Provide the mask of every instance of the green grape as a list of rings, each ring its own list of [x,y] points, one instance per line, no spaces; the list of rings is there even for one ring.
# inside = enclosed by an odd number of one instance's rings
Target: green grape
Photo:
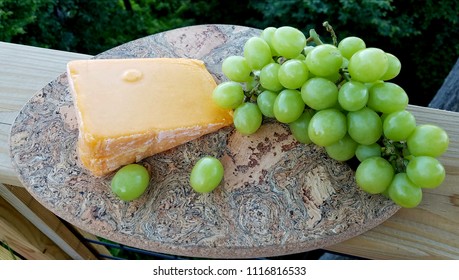
[[[343,61],[341,67],[339,68],[347,68],[349,63],[349,59],[343,57]]]
[[[356,111],[361,109],[366,106],[369,96],[368,89],[363,83],[355,81],[348,81],[341,86],[338,93],[338,101],[340,105],[344,110],[351,111]]]
[[[229,56],[223,60],[222,66],[222,70],[223,74],[231,80],[233,81],[240,82],[245,82],[249,80],[250,80],[251,69],[250,68],[245,58],[241,56]]]
[[[259,37],[252,37],[246,41],[243,52],[248,65],[252,70],[259,70],[272,61],[272,56],[269,45],[266,42],[266,41]]]
[[[382,122],[383,124],[385,120],[389,114],[385,113],[382,113],[380,116]]]
[[[385,81],[388,80],[395,78],[400,72],[401,70],[401,63],[399,59],[395,56],[389,53],[385,53],[388,57],[388,69],[380,79]]]
[[[417,206],[422,200],[422,189],[414,184],[408,177],[405,173],[397,173],[394,177],[391,183],[388,188],[387,193],[392,200],[398,205],[405,208],[412,208]]]
[[[346,117],[343,113],[336,109],[327,109],[316,112],[311,119],[308,128],[308,134],[312,142],[317,145],[322,146],[328,146],[338,141],[343,138],[346,134],[347,130],[346,123]]]
[[[281,66],[282,65],[275,63],[270,63],[265,66],[264,66],[260,72],[259,76],[260,80],[260,83],[263,88],[268,90],[277,92],[283,89],[283,85],[279,82],[278,73]]]
[[[326,77],[324,76],[329,76],[338,72],[343,62],[343,58],[338,48],[332,45],[328,44],[323,44],[317,46],[309,52],[306,58],[306,64],[310,72],[317,76]]]
[[[206,156],[198,160],[198,161],[194,166],[190,174],[190,178],[189,182],[193,190],[199,193],[208,193],[214,190],[221,182],[223,178],[224,174],[224,168],[221,162],[216,158],[210,156]]]
[[[228,81],[219,84],[214,90],[212,94],[212,99],[219,107],[227,109],[233,109],[238,107],[243,102],[244,96],[244,92],[241,84],[233,81]]]
[[[368,158],[373,157],[381,157],[381,146],[377,143],[372,143],[374,144],[366,145],[358,145],[356,149],[355,154],[358,160],[361,162]]]
[[[266,27],[261,33],[260,37],[265,40],[270,47],[271,52],[272,56],[278,56],[278,55],[277,51],[273,48],[272,43],[272,39],[274,35],[274,32],[278,29],[274,27]]]
[[[339,42],[338,47],[343,57],[347,58],[345,59],[350,59],[354,53],[358,51],[366,48],[366,44],[365,43],[361,38],[353,36],[351,36],[343,39]]]
[[[244,103],[238,107],[234,111],[233,118],[233,122],[236,129],[240,133],[245,135],[249,135],[255,133],[261,125],[262,121],[262,114],[257,104],[253,103]]]
[[[346,134],[343,138],[334,143],[330,145],[325,147],[327,154],[332,158],[339,161],[346,161],[354,157],[355,156],[355,152],[358,144],[348,135]]]
[[[308,78],[309,71],[308,70],[305,63],[297,59],[292,59],[283,63],[280,67],[278,73],[278,79],[282,86],[288,89],[297,89],[301,87],[305,83]]]
[[[377,83],[370,87],[369,92],[369,98],[367,104],[367,106],[374,110],[378,112],[386,113],[390,113],[403,110],[407,107],[409,100],[408,96],[405,91],[401,87],[396,84],[389,82],[384,82],[382,83]]]
[[[272,37],[271,42],[273,47],[279,55],[288,58],[294,58],[298,56],[306,46],[306,38],[304,34],[299,30],[293,27],[287,26],[283,26],[276,29]]]
[[[301,96],[305,104],[315,110],[320,110],[333,107],[337,103],[338,99],[338,89],[336,85],[332,82],[324,78],[320,77],[315,77],[306,81],[301,88]]]
[[[150,177],[148,170],[143,166],[139,164],[129,164],[120,168],[115,174],[111,181],[111,188],[112,192],[116,194],[120,199],[126,201],[130,201],[136,199],[142,195],[145,191],[149,185]]]
[[[299,60],[304,62],[304,61],[306,57],[305,55],[301,53],[301,54],[294,58],[294,59]]]
[[[280,122],[285,123],[289,123],[294,121],[299,118],[303,111],[304,111],[305,105],[298,90],[286,89],[279,93],[275,100],[273,108],[273,112],[276,119]]]
[[[244,83],[243,84],[245,91],[249,92],[250,91],[257,87],[259,83],[258,79],[255,79],[255,77],[251,75],[249,79],[249,80]]]
[[[382,123],[380,118],[378,114],[372,110],[366,107],[365,107],[360,110],[347,113],[347,117],[348,133],[357,143],[365,145],[370,145],[378,141],[382,134]]]
[[[337,83],[342,79],[342,77],[340,73],[339,72],[335,72],[337,73],[334,73],[330,75],[326,76],[321,76],[324,78],[336,84]]]
[[[375,48],[367,48],[360,50],[353,54],[349,61],[348,70],[350,74],[352,79],[358,81],[366,83],[371,83],[376,81],[380,79],[384,74],[387,70],[389,64],[387,55],[381,49]]]
[[[383,126],[383,132],[386,138],[395,141],[404,141],[409,137],[416,127],[416,121],[414,116],[410,112],[403,110],[404,111],[399,111],[391,113],[384,117]]]
[[[306,109],[298,119],[290,123],[289,122],[289,127],[292,134],[295,139],[301,143],[308,144],[312,142],[309,137],[308,132],[308,127],[311,119],[314,114],[314,111],[310,109]]]
[[[411,135],[407,138],[407,146],[410,153],[415,156],[426,156],[437,157],[442,155],[448,148],[449,142],[449,138],[446,132],[442,128],[435,125],[429,124],[424,124],[416,127]]]
[[[406,168],[406,173],[408,177],[413,183],[419,187],[424,188],[435,188],[439,186],[444,180],[446,175],[444,166],[435,158],[428,156],[418,156],[410,160]]]
[[[371,83],[364,83],[364,84],[368,89],[368,90],[375,85],[379,84],[383,84],[385,82],[381,80],[379,80]]]
[[[370,157],[361,162],[357,168],[355,173],[356,181],[357,185],[363,190],[368,193],[373,194],[378,194],[384,192],[388,188],[392,181],[395,173],[394,169],[390,163],[386,160],[380,157]]]
[[[262,114],[267,117],[272,118],[274,117],[274,114],[273,109],[275,100],[277,96],[277,93],[267,90],[264,91],[258,95],[257,100],[257,104]]]
[[[314,49],[314,46],[305,46],[302,52],[306,57],[308,53]]]

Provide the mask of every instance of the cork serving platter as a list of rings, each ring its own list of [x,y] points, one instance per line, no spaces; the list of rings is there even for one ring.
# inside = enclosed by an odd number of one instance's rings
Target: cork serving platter
[[[75,149],[78,131],[72,99],[68,87],[67,75],[63,73],[31,98],[23,108],[12,126],[10,142],[10,149],[13,165],[22,183],[37,200],[57,215],[80,228],[101,237],[130,246],[160,252],[178,255],[211,258],[244,258],[265,257],[297,253],[332,245],[365,232],[391,217],[400,208],[382,195],[367,195],[356,186],[353,171],[349,165],[330,159],[321,147],[297,143],[290,134],[287,126],[267,120],[256,134],[242,137],[233,127],[228,127],[142,161],[153,172],[150,185],[145,194],[135,201],[125,202],[118,199],[110,190],[111,175],[100,178],[94,177],[79,164]],[[229,55],[240,55],[245,41],[252,36],[259,35],[260,30],[240,26],[224,25],[199,25],[172,30],[136,40],[97,55],[94,59],[161,57],[182,57],[202,59],[218,83],[226,79],[221,73],[221,62]],[[196,161],[206,154],[220,158],[225,168],[224,180],[216,190],[208,194],[196,194],[188,184],[189,174]]]

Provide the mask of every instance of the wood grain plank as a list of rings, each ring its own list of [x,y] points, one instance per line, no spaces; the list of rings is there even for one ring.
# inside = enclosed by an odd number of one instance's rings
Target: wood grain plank
[[[26,219],[4,199],[0,196],[0,240],[7,243],[12,249],[25,258],[31,260],[37,260],[70,259],[70,257],[57,246],[46,236],[29,221]]]
[[[458,59],[450,72],[444,81],[444,82],[440,89],[429,104],[429,107],[435,108],[446,109],[452,111],[459,112],[459,79],[457,78],[459,75],[459,59]]]
[[[9,149],[9,139],[11,124],[7,123],[2,123],[0,120],[0,182],[17,186],[22,186],[22,185],[11,165],[11,161]]]
[[[0,247],[0,260],[20,260],[21,258],[14,253],[14,252],[7,249],[1,246]]]
[[[11,204],[17,209],[35,225],[59,246],[65,250],[72,258],[77,259],[97,259],[97,258],[84,242],[83,242],[56,216],[37,201],[23,188],[5,185],[6,189],[25,205],[17,205]]]
[[[17,186],[22,185],[12,167],[9,152],[9,135],[12,123],[22,107],[35,93],[56,77],[65,71],[67,62],[74,59],[86,59],[92,57],[88,55],[34,47],[22,45],[0,42],[0,60],[3,64],[0,68],[0,182]]]
[[[111,257],[112,255],[112,253],[108,250],[106,246],[94,243],[92,243],[88,246],[91,246],[98,254]],[[98,237],[79,228],[75,226],[72,227],[83,237],[89,240],[94,240],[99,241]]]
[[[18,111],[31,96],[53,79],[65,71],[67,61],[74,59],[85,59],[92,56],[82,54],[51,50],[43,52],[41,48],[15,44],[0,42],[0,61],[2,61],[2,67],[0,67],[0,100],[3,100],[0,104],[0,112],[9,111]]]

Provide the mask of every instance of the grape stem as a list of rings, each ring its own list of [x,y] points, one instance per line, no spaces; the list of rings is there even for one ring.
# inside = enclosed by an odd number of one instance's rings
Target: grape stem
[[[317,45],[322,45],[323,43],[320,38],[318,34],[315,30],[316,29],[310,29],[309,33],[310,37],[308,38],[307,39],[307,43],[313,42]]]
[[[280,56],[276,59],[275,60],[279,65],[281,65],[288,60],[288,59],[282,56]]]
[[[406,171],[406,167],[409,161],[403,156],[407,154],[407,147],[406,142],[400,141],[402,142],[393,141],[388,139],[384,137],[382,140],[383,147],[382,148],[382,157],[386,158],[392,165],[397,173],[403,173]]]
[[[325,26],[326,31],[330,33],[332,38],[333,44],[335,46],[339,45],[338,44],[337,36],[336,35],[333,28],[332,27],[328,22],[329,21],[325,21],[323,24],[324,28]]]
[[[261,89],[261,85],[258,81],[255,86],[249,91],[244,91],[245,99],[244,97],[244,102],[247,102],[252,101],[253,97],[259,96],[258,95],[259,93],[262,88]]]
[[[306,42],[309,43],[313,42],[317,45],[321,45],[324,44],[322,40],[320,38],[318,34],[315,30],[316,29],[310,29],[309,34],[310,36],[308,37]],[[332,38],[333,44],[335,46],[339,45],[338,44],[338,42],[336,34],[334,31],[333,27],[327,22],[329,21],[325,21],[324,23],[323,21],[323,26],[325,27],[326,31],[330,33]]]
[[[339,71],[340,76],[341,74],[342,79],[346,81],[346,82],[351,80],[351,78],[348,70],[346,69],[348,68],[340,68]]]

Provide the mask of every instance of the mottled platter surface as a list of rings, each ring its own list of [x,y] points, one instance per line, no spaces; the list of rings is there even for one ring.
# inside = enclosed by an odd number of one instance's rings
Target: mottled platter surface
[[[242,258],[263,257],[296,253],[328,246],[360,234],[376,226],[394,214],[399,208],[383,196],[366,194],[358,189],[354,180],[354,172],[348,165],[331,160],[319,146],[300,144],[293,139],[286,126],[273,122],[266,122],[254,136],[242,136],[229,127],[145,160],[152,170],[152,180],[147,192],[140,198],[132,202],[122,202],[109,190],[111,176],[96,178],[80,167],[75,148],[78,132],[73,104],[68,89],[67,78],[65,72],[38,92],[23,108],[12,127],[10,143],[12,160],[20,179],[31,194],[51,211],[71,223],[98,236],[128,245],[154,251],[187,256],[219,258]],[[241,54],[244,42],[251,36],[259,34],[259,30],[239,26],[221,25],[201,25],[178,29],[138,39],[98,55],[95,59],[147,57],[184,57],[201,59],[218,82],[225,80],[220,71],[222,60],[231,54]],[[192,166],[204,155],[212,155],[221,158],[225,168],[224,182],[211,194],[197,194],[188,186],[188,177]]]

